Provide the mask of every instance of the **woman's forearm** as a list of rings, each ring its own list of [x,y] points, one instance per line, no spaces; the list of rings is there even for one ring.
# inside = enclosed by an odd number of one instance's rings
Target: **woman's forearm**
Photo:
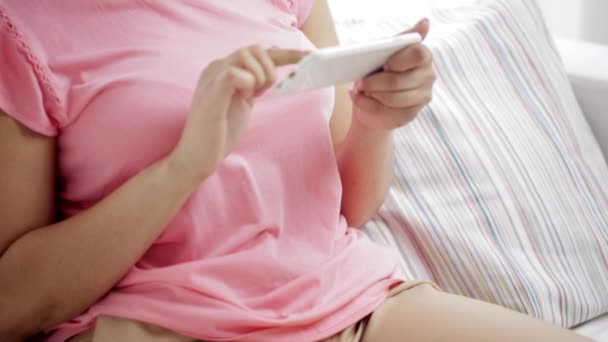
[[[351,93],[353,119],[350,131],[344,143],[338,150],[338,159],[344,189],[342,211],[352,226],[359,226],[369,219],[382,203],[393,177],[394,148],[390,132],[411,122],[432,99],[433,85],[436,78],[432,63],[432,55],[429,49],[422,44],[415,44],[401,50],[390,57],[381,69],[357,82],[355,89]],[[418,33],[424,40],[430,28],[428,19],[423,19],[408,31]]]
[[[136,262],[164,229],[195,188],[199,180],[184,174],[180,164],[168,158],[155,163],[127,182],[95,206],[62,222],[34,230],[18,239],[0,258],[0,340],[8,340],[11,336],[16,339],[60,323],[73,317],[86,309],[111,288]]]
[[[377,210],[383,202],[393,178],[394,149],[391,131],[372,131],[365,128],[353,119],[349,132],[337,152],[338,161],[343,187],[342,212],[351,226],[358,227],[364,224]]]

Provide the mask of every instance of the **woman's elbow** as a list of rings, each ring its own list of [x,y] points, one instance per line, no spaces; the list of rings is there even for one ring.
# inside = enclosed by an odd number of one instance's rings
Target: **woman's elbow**
[[[2,288],[0,294],[0,341],[22,341],[31,336],[45,329],[53,326],[58,320],[58,312],[57,307],[49,296],[38,295],[27,298],[13,294],[15,292]]]
[[[347,222],[350,227],[360,228],[364,226],[371,218],[377,210],[377,208],[373,210],[368,209],[364,208],[348,207],[343,206],[342,210],[342,214],[345,218]]]
[[[378,211],[384,202],[388,190],[381,192],[375,196],[371,196],[363,197],[363,196],[351,198],[344,196],[342,200],[342,206],[341,210],[342,214],[346,219],[350,227],[362,228]]]

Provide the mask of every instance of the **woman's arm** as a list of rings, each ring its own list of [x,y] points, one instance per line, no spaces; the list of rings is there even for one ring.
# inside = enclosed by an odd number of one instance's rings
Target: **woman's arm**
[[[359,227],[365,223],[377,210],[383,202],[393,177],[394,151],[391,131],[410,122],[422,107],[430,101],[431,88],[435,77],[431,65],[430,52],[420,44],[405,49],[393,56],[388,64],[392,66],[364,80],[351,95],[352,84],[336,86],[336,105],[330,124],[343,186],[342,212],[351,226]],[[316,0],[311,15],[301,29],[318,47],[337,45],[338,41],[327,0]],[[428,31],[428,22],[421,22],[413,30],[425,36]]]
[[[393,154],[393,146],[390,132],[379,132],[373,135],[352,120],[353,107],[349,93],[354,85],[350,83],[336,86],[335,106],[330,123],[330,127],[334,144],[343,186],[342,213],[351,226],[357,227],[363,225],[376,211],[382,203],[392,180],[394,159]],[[316,0],[311,14],[301,29],[318,48],[338,45],[338,39],[333,22],[327,0]]]
[[[195,184],[192,177],[188,177],[169,159],[164,159],[149,167],[91,209],[57,224],[51,224],[54,211],[54,160],[55,140],[32,132],[0,113],[0,198],[0,329],[0,341],[20,340],[27,335],[63,322],[84,310],[110,289],[137,260],[157,237],[194,188]]]

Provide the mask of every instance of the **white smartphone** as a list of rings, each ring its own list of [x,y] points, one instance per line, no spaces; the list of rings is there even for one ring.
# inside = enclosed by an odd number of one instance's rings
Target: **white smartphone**
[[[384,39],[344,46],[339,46],[321,49],[313,52],[302,59],[288,76],[277,84],[274,89],[276,93],[282,94],[319,88],[336,85],[361,79],[380,69],[393,54],[406,47],[421,41],[421,36],[417,33],[409,33]]]

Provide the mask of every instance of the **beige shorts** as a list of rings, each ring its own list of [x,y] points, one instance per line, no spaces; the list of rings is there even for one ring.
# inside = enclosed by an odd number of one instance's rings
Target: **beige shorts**
[[[137,342],[193,342],[197,341],[196,339],[180,335],[163,328],[149,324],[125,319],[102,316],[97,319],[95,328],[89,330],[69,339],[68,342],[118,342],[122,341]],[[370,318],[374,315],[372,313],[341,332],[335,335],[325,339],[319,342],[360,342],[364,334],[370,323]],[[437,289],[437,286],[427,281],[407,281],[393,288],[389,293],[388,298],[395,297],[419,285],[427,284]]]

